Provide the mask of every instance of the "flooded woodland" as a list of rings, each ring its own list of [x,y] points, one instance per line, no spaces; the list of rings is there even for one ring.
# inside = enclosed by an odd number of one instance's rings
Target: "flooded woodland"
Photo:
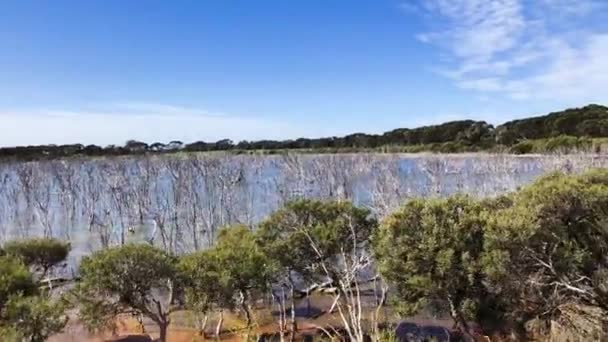
[[[70,261],[74,262],[95,250],[132,241],[144,241],[176,254],[201,250],[213,245],[218,229],[233,224],[252,226],[288,201],[299,198],[311,198],[349,200],[357,205],[369,208],[380,219],[410,198],[440,196],[463,193],[479,196],[493,196],[515,190],[549,171],[575,172],[608,166],[608,157],[593,155],[533,155],[521,156],[494,154],[435,155],[431,154],[341,154],[321,155],[299,154],[271,155],[242,155],[195,153],[101,158],[81,158],[28,162],[7,162],[0,164],[0,241],[37,236],[53,237],[72,242]]]

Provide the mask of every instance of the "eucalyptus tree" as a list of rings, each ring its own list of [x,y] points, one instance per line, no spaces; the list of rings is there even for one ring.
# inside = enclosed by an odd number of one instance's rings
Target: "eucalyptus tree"
[[[33,224],[33,214],[35,210],[33,195],[35,184],[33,173],[33,163],[19,163],[15,165],[16,182],[12,194],[15,212],[15,216],[18,220],[19,227],[22,235],[27,236],[31,233],[31,229]],[[21,198],[24,201],[22,206]]]
[[[197,208],[193,208],[193,212],[190,214],[195,225],[197,218],[201,221],[202,228],[201,228],[207,243],[207,247],[211,247],[215,241],[217,230],[219,226],[219,209],[221,205],[217,200],[217,189],[215,185],[215,173],[219,166],[219,159],[208,156],[193,154],[189,159],[192,177],[200,183],[200,187],[195,193],[195,199],[196,203],[201,205]],[[200,218],[198,218],[196,212],[200,209]]]
[[[2,275],[0,278],[0,311],[3,311],[5,305],[11,297],[16,294],[29,295],[36,292],[36,284],[26,265],[25,265],[18,259],[14,257],[5,255],[0,255],[0,274]]]
[[[443,177],[445,175],[448,161],[443,158],[436,156],[428,156],[421,160],[421,168],[423,172],[427,175],[428,179],[426,189],[430,190],[430,196],[439,196],[441,193]]]
[[[39,292],[35,280],[25,264],[19,259],[11,255],[0,255],[0,340],[7,341],[19,341],[42,342],[52,335],[61,331],[67,323],[66,306],[62,301],[52,299]]]
[[[294,276],[300,277],[310,282],[326,282],[337,289],[334,295],[334,303],[331,310],[336,307],[349,338],[354,341],[362,341],[364,337],[362,322],[362,308],[360,285],[365,272],[371,266],[371,256],[368,250],[369,239],[376,226],[376,221],[372,218],[368,210],[355,207],[349,202],[326,202],[315,200],[298,200],[289,203],[274,213],[259,226],[258,241],[271,260],[278,265],[280,271],[274,274],[281,277],[278,281],[286,282],[291,289],[292,323],[292,331],[295,330],[294,304],[295,290]]]
[[[608,248],[608,171],[591,171],[579,176],[569,176],[562,174],[554,174],[543,178],[513,195],[513,204],[493,215],[486,233],[485,272],[495,292],[505,301],[507,315],[522,326],[533,317],[545,322],[565,320],[574,330],[583,329],[582,325],[575,323],[576,311],[584,312],[583,307],[596,307],[608,314],[608,259],[606,255]],[[600,327],[608,323],[604,320],[593,324]],[[590,317],[578,317],[586,321],[590,321]],[[578,307],[573,314],[569,308]],[[593,338],[589,336],[580,338]]]
[[[107,248],[111,245],[113,223],[111,215],[111,209],[105,196],[106,192],[102,178],[104,177],[97,164],[91,163],[84,164],[82,189],[83,215],[89,232],[97,235],[100,247]],[[91,241],[93,244],[95,241]]]
[[[229,289],[236,302],[244,312],[246,317],[247,329],[251,328],[253,321],[251,306],[258,295],[266,292],[275,269],[272,262],[256,243],[254,233],[246,227],[241,225],[222,229],[219,233],[215,247],[209,251],[219,270],[220,283],[223,289]]]
[[[44,279],[52,269],[62,264],[66,259],[71,249],[70,243],[52,238],[31,238],[24,240],[14,240],[6,243],[1,247],[5,254],[15,257],[22,261],[26,266],[30,267],[31,271],[35,274],[39,280]]]
[[[102,329],[112,325],[119,314],[126,313],[133,313],[146,316],[158,325],[160,332],[160,341],[165,342],[168,327],[171,322],[171,314],[179,308],[175,300],[179,290],[177,259],[163,251],[147,244],[127,244],[122,246],[110,248],[98,251],[83,259],[80,265],[81,280],[74,292],[80,307],[80,319],[91,330]]]
[[[410,184],[404,181],[405,176],[401,174],[401,169],[399,165],[401,158],[395,155],[383,155],[381,160],[371,161],[369,171],[371,175],[371,183],[368,189],[371,199],[370,207],[376,216],[381,218],[385,217],[398,207],[405,199],[411,197],[413,190]]]
[[[31,192],[33,203],[33,207],[39,222],[43,229],[43,236],[47,237],[51,237],[55,234],[53,228],[56,211],[51,208],[51,204],[53,199],[54,187],[53,177],[52,176],[53,168],[51,164],[46,162],[37,162],[31,165],[32,170],[31,177],[32,187]]]
[[[0,318],[0,338],[2,338],[2,326],[9,326],[13,334],[14,341],[43,342],[53,335],[62,331],[67,324],[68,318],[66,313],[67,305],[64,301],[50,299],[43,296],[13,296],[7,302]],[[11,342],[11,337],[5,336],[7,342]]]
[[[109,211],[107,215],[112,230],[115,235],[116,226],[119,226],[118,233],[118,242],[122,245],[126,244],[127,232],[127,219],[129,204],[128,192],[129,180],[129,166],[126,159],[121,158],[117,158],[112,160],[105,160],[100,166],[100,170],[102,174],[100,181],[102,181],[109,196]]]
[[[78,203],[81,191],[81,186],[80,184],[82,159],[74,159],[70,161],[60,160],[51,162],[52,175],[55,180],[58,192],[58,200],[63,211],[63,236],[67,239],[72,239],[72,232],[77,220],[78,210]]]
[[[157,172],[157,168],[155,165],[157,162],[157,157],[153,157],[148,155],[144,155],[135,160],[134,167],[136,170],[137,176],[135,180],[129,180],[134,181],[133,188],[133,197],[136,204],[136,210],[139,221],[139,225],[143,225],[150,214],[152,205],[151,200],[152,196],[151,193],[154,180],[158,177]]]
[[[169,211],[169,229],[170,251],[177,253],[179,248],[183,249],[184,231],[182,226],[183,216],[182,218],[184,204],[187,199],[186,188],[191,185],[187,184],[185,165],[181,155],[167,157],[164,160],[164,169],[167,171],[169,183],[165,184],[168,197],[165,201]]]
[[[210,314],[216,312],[218,316],[217,324],[215,330],[216,337],[219,338],[221,333],[224,320],[224,310],[229,310],[235,308],[237,303],[234,294],[234,290],[231,286],[232,277],[226,276],[223,272],[221,261],[213,248],[208,250],[195,252],[191,254],[183,256],[179,261],[178,268],[184,288],[184,303],[186,308],[193,312],[197,320],[197,324],[200,336],[204,336],[207,323]]]
[[[401,208],[392,214],[382,223],[374,240],[374,250],[381,274],[389,283],[394,292],[400,312],[408,315],[417,313],[430,305],[435,305],[449,313],[457,325],[464,333],[468,333],[469,328],[467,323],[468,319],[477,319],[485,292],[483,282],[482,264],[483,240],[486,217],[483,205],[470,197],[457,196],[446,199],[422,199],[409,201]]]

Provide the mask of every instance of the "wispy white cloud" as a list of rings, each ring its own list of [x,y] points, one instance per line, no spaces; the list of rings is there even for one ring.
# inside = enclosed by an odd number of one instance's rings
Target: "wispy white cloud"
[[[203,109],[160,104],[130,102],[109,104],[73,109],[22,109],[16,110],[0,109],[0,119],[4,133],[0,137],[0,146],[77,143],[106,145],[111,144],[121,144],[130,139],[142,140],[147,142],[179,140],[189,142],[201,140],[212,141],[228,138],[238,141],[244,139],[282,139],[321,135],[330,133],[315,128],[305,123],[285,122],[280,120],[253,116],[237,116],[207,111]]]
[[[557,97],[581,103],[587,101],[608,101],[608,76],[608,39],[608,31],[602,30],[591,18],[608,12],[608,4],[595,0],[424,0],[418,2],[418,8],[423,9],[433,25],[430,31],[419,33],[416,37],[419,41],[437,46],[450,57],[447,63],[438,69],[441,74],[453,80],[458,87],[482,93],[502,94],[513,99],[549,99]]]
[[[540,0],[543,4],[554,10],[554,14],[570,15],[570,14],[574,15],[583,16],[588,14],[594,11],[605,9],[606,5],[607,5],[605,1],[601,0]]]

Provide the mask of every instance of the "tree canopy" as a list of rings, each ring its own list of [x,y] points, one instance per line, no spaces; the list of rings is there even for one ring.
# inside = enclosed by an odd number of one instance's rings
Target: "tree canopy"
[[[402,312],[409,315],[414,314],[431,305],[438,306],[448,312],[463,329],[467,330],[467,320],[477,319],[482,292],[482,272],[480,260],[483,250],[483,233],[486,217],[482,203],[463,195],[447,199],[424,199],[410,201],[386,219],[375,237],[374,249],[380,270],[384,277],[393,284],[394,295]]]
[[[13,254],[14,250],[10,248],[0,254],[0,340],[10,342],[28,341],[33,342],[42,342],[52,335],[62,330],[67,323],[66,306],[64,301],[60,298],[51,298],[48,293],[39,290],[33,275],[23,259]],[[7,246],[16,246],[12,242]]]
[[[25,240],[16,240],[7,242],[2,248],[7,255],[11,255],[21,260],[34,271],[39,273],[41,278],[47,275],[48,271],[54,267],[65,261],[71,249],[70,243],[51,238],[33,238]]]
[[[198,141],[186,144],[179,141],[172,141],[167,144],[157,142],[150,144],[129,139],[123,146],[110,145],[105,147],[93,145],[86,146],[81,144],[26,146],[0,148],[0,160],[5,159],[31,160],[77,156],[102,156],[135,155],[149,153],[171,153],[181,151],[232,151],[238,153],[254,151],[310,150],[316,152],[349,151],[386,149],[407,152],[431,151],[436,152],[471,152],[485,150],[499,150],[516,146],[520,143],[528,143],[540,140],[535,149],[520,145],[510,151],[517,153],[550,152],[554,150],[542,150],[545,146],[544,140],[550,139],[553,144],[559,143],[561,148],[588,150],[593,147],[579,141],[575,146],[571,143],[578,138],[608,138],[608,108],[600,105],[589,105],[581,108],[574,108],[541,116],[510,121],[495,127],[483,121],[463,120],[415,128],[399,128],[380,134],[355,133],[341,137],[301,138],[280,141],[268,140],[234,142],[228,139],[222,139],[216,142]]]
[[[175,310],[174,297],[178,289],[177,259],[163,251],[147,244],[130,244],[122,246],[101,250],[83,259],[80,266],[81,279],[78,289],[78,299],[81,304],[81,318],[92,329],[104,328],[113,323],[117,314],[131,311],[148,317],[159,326],[161,333],[161,341],[165,342],[167,329],[171,319],[170,314]]]
[[[507,305],[507,313],[518,322],[525,321],[533,317],[547,320],[558,319],[565,307],[571,304],[598,307],[608,312],[608,201],[608,171],[594,171],[580,176],[550,175],[523,189],[513,196],[513,205],[492,216],[486,231],[485,271],[492,288]]]

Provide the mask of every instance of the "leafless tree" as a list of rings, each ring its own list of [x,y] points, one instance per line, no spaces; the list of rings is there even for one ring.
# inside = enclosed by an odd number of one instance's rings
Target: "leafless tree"
[[[58,194],[60,205],[63,209],[63,234],[67,240],[71,240],[71,234],[77,219],[77,203],[80,191],[80,181],[79,183],[81,160],[73,160],[69,162],[64,160],[60,160],[52,162],[51,170],[52,170],[58,190]]]
[[[55,211],[50,209],[54,187],[51,176],[52,170],[51,164],[47,163],[33,163],[29,177],[32,183],[31,193],[36,215],[40,224],[43,229],[43,235],[46,237],[53,237],[53,224],[55,213]]]

